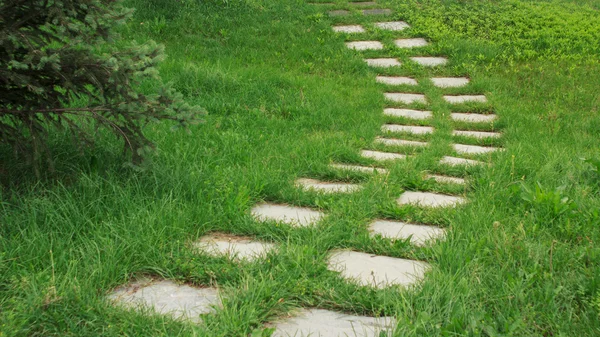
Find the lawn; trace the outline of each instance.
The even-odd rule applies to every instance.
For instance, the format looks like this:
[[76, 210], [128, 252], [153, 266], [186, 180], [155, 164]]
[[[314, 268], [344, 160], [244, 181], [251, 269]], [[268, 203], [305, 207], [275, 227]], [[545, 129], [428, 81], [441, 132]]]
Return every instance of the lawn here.
[[[390, 18], [409, 22], [411, 29], [395, 32], [370, 30], [359, 37], [333, 33], [332, 24], [368, 24], [381, 18], [358, 15], [328, 17], [327, 10], [353, 8], [344, 1], [317, 5], [298, 0], [127, 0], [126, 4], [137, 9], [133, 19], [120, 29], [122, 42], [154, 40], [165, 45], [167, 57], [159, 69], [162, 77], [185, 95], [187, 101], [207, 109], [204, 121], [184, 131], [173, 131], [168, 123], [149, 125], [145, 134], [157, 144], [157, 151], [140, 167], [127, 166], [119, 145], [107, 134], [98, 133], [99, 145], [81, 153], [58, 131], [51, 141], [58, 170], [38, 182], [23, 163], [14, 163], [7, 148], [1, 147], [0, 242], [0, 336], [247, 336], [300, 307], [320, 308], [368, 316], [394, 316], [397, 320], [396, 336], [600, 336], [600, 14], [599, 0], [561, 1], [377, 0], [378, 6], [394, 10]], [[383, 144], [372, 144], [382, 124], [409, 121], [381, 114], [388, 104], [381, 93], [391, 88], [374, 80], [378, 71], [367, 66], [362, 57], [397, 57], [405, 64], [385, 74], [416, 77], [420, 84], [401, 90], [427, 94], [428, 103], [408, 106], [433, 111], [433, 119], [416, 123], [436, 127], [433, 135], [412, 135], [405, 139], [431, 142], [427, 148], [401, 147], [393, 149], [410, 157], [384, 165], [389, 175], [342, 172], [329, 168], [330, 162], [371, 165], [376, 162], [359, 155], [361, 149], [383, 150]], [[142, 277], [163, 278], [202, 287], [217, 286], [223, 294], [223, 305], [197, 325], [149, 312], [142, 313], [113, 306], [106, 298], [112, 289]], [[417, 287], [376, 289], [354, 285], [326, 268], [328, 253], [335, 249], [348, 249], [380, 255], [426, 261], [433, 267]], [[199, 253], [190, 245], [210, 231], [248, 236], [280, 246], [260, 263], [240, 262]], [[446, 239], [421, 247], [368, 235], [367, 223], [379, 218], [434, 225], [448, 229]], [[302, 228], [254, 220], [249, 213], [254, 205], [264, 201], [316, 208], [329, 214], [318, 226]], [[405, 191], [419, 190], [462, 195], [470, 202], [448, 210], [396, 205], [395, 199]], [[467, 127], [448, 118], [451, 112], [495, 113], [499, 120], [476, 129], [503, 133], [500, 139], [477, 140], [452, 136], [450, 131]], [[503, 147], [505, 151], [470, 158], [491, 162], [491, 166], [458, 168], [439, 165], [440, 157], [455, 154], [450, 144], [455, 143]], [[364, 188], [353, 194], [328, 195], [300, 190], [293, 185], [297, 177], [360, 183]], [[440, 89], [426, 80], [433, 76], [468, 76], [472, 82], [465, 88]], [[486, 94], [488, 103], [451, 106], [442, 99], [442, 94]], [[404, 61], [417, 54], [449, 57], [448, 66], [426, 69]], [[399, 37], [424, 37], [432, 44], [417, 51], [389, 47]], [[344, 41], [377, 40], [388, 46], [383, 50], [359, 52], [345, 48]], [[437, 183], [422, 178], [428, 172], [468, 178], [467, 187]], [[146, 83], [145, 91], [157, 87], [158, 83]]]

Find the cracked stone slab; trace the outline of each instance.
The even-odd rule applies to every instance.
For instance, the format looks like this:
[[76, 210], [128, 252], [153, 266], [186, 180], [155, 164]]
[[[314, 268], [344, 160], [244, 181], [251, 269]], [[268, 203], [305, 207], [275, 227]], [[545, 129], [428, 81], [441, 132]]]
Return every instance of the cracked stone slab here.
[[453, 207], [457, 205], [466, 203], [466, 199], [461, 197], [427, 192], [405, 191], [397, 200], [398, 205], [404, 205], [411, 204], [423, 207], [430, 207], [434, 208], [443, 207]]
[[401, 66], [401, 62], [400, 62], [395, 58], [369, 58], [371, 59], [367, 59], [363, 60], [368, 64], [366, 65], [373, 67], [386, 68], [398, 66]]
[[333, 10], [328, 12], [328, 15], [332, 17], [346, 16], [350, 15], [350, 11], [346, 10]]
[[461, 130], [454, 130], [452, 133], [453, 136], [460, 136], [476, 138], [480, 139], [491, 138], [500, 138], [502, 133], [492, 132], [471, 131]]
[[389, 108], [385, 108], [384, 111], [384, 115], [396, 117], [401, 117], [420, 120], [428, 119], [432, 117], [432, 111], [428, 111], [407, 109]]
[[446, 176], [442, 175], [427, 175], [426, 174], [425, 179], [434, 179], [436, 182], [441, 183], [449, 183], [454, 184], [465, 185], [466, 181], [462, 178]]
[[226, 256], [234, 260], [242, 260], [251, 261], [265, 257], [269, 252], [275, 249], [275, 244], [253, 240], [252, 238], [248, 237], [237, 236], [221, 234], [211, 234], [203, 237], [192, 245], [197, 249], [212, 256]]
[[485, 165], [485, 163], [480, 161], [461, 158], [449, 156], [445, 156], [440, 160], [440, 164], [451, 166], [472, 166]]
[[373, 159], [377, 161], [384, 161], [397, 160], [406, 159], [407, 156], [403, 154], [387, 152], [368, 150], [362, 150], [361, 152], [361, 156], [365, 158]]
[[261, 203], [252, 208], [251, 213], [254, 218], [260, 221], [274, 221], [288, 224], [294, 226], [304, 227], [314, 225], [326, 215], [322, 212], [308, 208], [277, 204]]
[[355, 337], [380, 337], [382, 333], [388, 337], [394, 330], [396, 325], [396, 321], [394, 317], [374, 317], [350, 315], [338, 312], [320, 309], [303, 309], [293, 315], [293, 316], [275, 323], [275, 330], [271, 337]]
[[421, 147], [426, 146], [429, 144], [426, 142], [414, 141], [401, 139], [389, 138], [378, 137], [375, 139], [375, 143], [383, 144], [389, 146], [404, 146]]
[[434, 77], [436, 78], [431, 78], [431, 80], [436, 87], [442, 88], [461, 87], [466, 86], [470, 82], [469, 78], [463, 77]]
[[395, 45], [399, 48], [414, 48], [427, 46], [429, 44], [426, 39], [420, 38], [411, 38], [407, 39], [398, 39], [394, 41]]
[[408, 77], [385, 76], [384, 76], [377, 76], [375, 80], [379, 83], [391, 85], [411, 85], [413, 86], [418, 84], [416, 80], [412, 78]]
[[397, 102], [408, 104], [415, 103], [415, 102], [420, 103], [426, 103], [426, 100], [425, 95], [421, 94], [403, 93], [384, 93], [385, 98], [392, 101]]
[[392, 13], [393, 12], [389, 9], [364, 9], [366, 10], [362, 10], [362, 14], [365, 15], [391, 15]]
[[451, 118], [456, 121], [468, 122], [477, 123], [492, 122], [498, 117], [494, 114], [488, 114], [466, 113], [451, 113]]
[[381, 127], [382, 132], [395, 132], [400, 133], [423, 134], [428, 134], [432, 133], [434, 129], [433, 127], [425, 126], [400, 125], [396, 124], [386, 124]]
[[329, 258], [328, 269], [341, 273], [342, 277], [356, 282], [361, 285], [379, 288], [383, 288], [394, 285], [407, 286], [413, 285], [424, 278], [424, 274], [431, 267], [426, 262], [382, 256], [352, 251], [341, 250], [332, 252]]
[[457, 104], [473, 102], [485, 103], [487, 102], [487, 98], [483, 95], [444, 95], [443, 97], [445, 101], [451, 104]]
[[200, 315], [210, 313], [214, 311], [213, 307], [221, 304], [217, 288], [198, 288], [185, 285], [180, 285], [168, 280], [141, 280], [126, 286], [118, 288], [109, 295], [109, 299], [116, 304], [135, 309], [149, 308], [160, 314], [167, 315], [176, 319], [187, 320], [197, 324], [201, 322]]
[[362, 188], [357, 184], [344, 183], [334, 182], [327, 182], [314, 179], [303, 178], [296, 180], [296, 186], [301, 188], [305, 190], [311, 190], [322, 193], [349, 193], [354, 192]]
[[376, 235], [380, 235], [384, 238], [395, 240], [398, 239], [405, 240], [410, 238], [410, 242], [415, 245], [421, 246], [432, 240], [444, 238], [446, 232], [441, 228], [433, 226], [407, 223], [398, 221], [382, 220], [377, 220], [369, 224], [369, 230], [372, 236]]
[[448, 59], [444, 57], [411, 57], [410, 59], [414, 62], [420, 65], [427, 67], [433, 67], [440, 66], [444, 65], [448, 63]]
[[456, 152], [460, 154], [482, 154], [489, 153], [501, 150], [503, 150], [504, 149], [493, 147], [487, 147], [470, 145], [458, 144], [454, 144], [453, 147]]
[[362, 166], [358, 165], [338, 164], [330, 164], [330, 167], [336, 169], [346, 171], [353, 171], [357, 172], [386, 174], [388, 173], [388, 170], [383, 168], [375, 167]]
[[402, 21], [392, 21], [390, 22], [380, 22], [374, 23], [375, 27], [376, 27], [383, 30], [396, 31], [401, 31], [410, 27], [406, 22]]
[[380, 50], [384, 48], [383, 44], [381, 42], [377, 41], [355, 41], [351, 42], [346, 42], [346, 46], [350, 49], [353, 49], [358, 51], [369, 50]]
[[360, 25], [345, 25], [341, 26], [336, 26], [332, 27], [332, 28], [334, 32], [343, 33], [350, 33], [348, 34], [357, 33], [364, 33], [365, 29]]

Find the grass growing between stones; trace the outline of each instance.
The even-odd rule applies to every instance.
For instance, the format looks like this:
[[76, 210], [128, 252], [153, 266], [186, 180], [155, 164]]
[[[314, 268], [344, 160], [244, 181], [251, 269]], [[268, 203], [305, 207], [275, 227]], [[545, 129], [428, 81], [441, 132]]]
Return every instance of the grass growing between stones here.
[[[246, 336], [298, 307], [315, 307], [368, 316], [396, 316], [398, 323], [395, 336], [594, 336], [600, 334], [600, 176], [593, 160], [600, 160], [599, 72], [598, 46], [600, 21], [599, 1], [515, 1], [483, 2], [446, 0], [379, 2], [380, 7], [394, 10], [391, 16], [364, 16], [345, 2], [317, 6], [294, 0], [160, 1], [129, 0], [129, 5], [138, 9], [134, 19], [122, 30], [123, 38], [143, 42], [151, 38], [166, 45], [168, 58], [159, 71], [194, 103], [205, 107], [209, 113], [204, 123], [190, 127], [190, 133], [171, 132], [168, 124], [146, 129], [159, 148], [142, 170], [123, 168], [118, 145], [103, 137], [102, 146], [83, 155], [61, 143], [61, 134], [55, 138], [59, 177], [35, 183], [23, 177], [23, 167], [7, 159], [3, 163], [2, 182], [13, 187], [1, 190], [0, 211], [0, 336]], [[112, 289], [140, 277], [164, 278], [197, 286], [216, 286], [221, 289], [223, 305], [197, 325], [113, 307], [105, 298]], [[353, 285], [327, 269], [327, 255], [333, 249], [347, 249], [394, 257], [427, 261], [433, 268], [415, 289], [388, 288], [379, 290]], [[433, 135], [396, 137], [430, 142], [424, 149], [393, 148], [409, 158], [380, 165], [390, 170], [389, 176], [331, 170], [330, 162], [373, 165], [375, 161], [360, 157], [360, 149], [385, 149], [373, 141], [384, 123], [434, 126]], [[259, 262], [235, 262], [194, 252], [192, 243], [209, 232], [245, 235], [280, 246]], [[437, 225], [448, 230], [446, 240], [422, 247], [370, 237], [366, 226], [376, 218]], [[261, 200], [310, 207], [328, 214], [316, 227], [298, 228], [280, 224], [255, 222], [248, 211]], [[406, 189], [463, 195], [471, 202], [455, 209], [426, 209], [394, 202]], [[420, 81], [418, 87], [401, 87], [396, 91], [425, 93], [428, 104], [405, 105], [384, 100], [383, 92], [397, 89], [374, 82], [376, 74], [409, 76]], [[442, 157], [455, 155], [451, 143], [505, 147], [505, 151], [468, 157], [492, 163], [489, 167], [451, 167], [437, 163]], [[360, 183], [365, 187], [353, 194], [325, 195], [302, 191], [293, 186], [297, 177]], [[383, 116], [384, 107], [415, 108], [434, 112], [432, 119], [422, 121]], [[450, 112], [497, 113], [498, 121], [478, 125], [450, 120]], [[443, 94], [485, 94], [489, 102], [451, 106], [442, 99]], [[404, 66], [376, 71], [363, 63], [363, 57], [396, 57]], [[462, 88], [435, 88], [429, 77], [466, 76], [472, 81]], [[385, 50], [357, 52], [345, 48], [344, 41], [373, 40], [384, 42]], [[427, 69], [409, 61], [412, 56], [447, 56], [448, 66]], [[425, 37], [431, 44], [418, 50], [393, 48], [394, 38]], [[478, 139], [451, 136], [452, 130], [501, 131], [501, 139]], [[412, 28], [396, 32], [374, 30], [371, 22], [405, 20]], [[440, 184], [423, 178], [429, 173], [467, 178], [467, 186]], [[332, 24], [363, 24], [367, 33], [348, 36], [331, 31]], [[351, 16], [328, 18], [327, 10], [349, 9]], [[3, 148], [2, 158], [11, 158]]]

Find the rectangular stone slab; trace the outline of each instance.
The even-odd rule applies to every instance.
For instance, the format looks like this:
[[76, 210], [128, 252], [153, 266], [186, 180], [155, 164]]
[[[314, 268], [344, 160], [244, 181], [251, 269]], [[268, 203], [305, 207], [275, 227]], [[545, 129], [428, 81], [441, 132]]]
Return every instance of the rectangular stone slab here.
[[369, 150], [362, 150], [361, 152], [361, 156], [365, 158], [373, 159], [377, 161], [381, 161], [398, 160], [406, 159], [407, 156], [403, 154], [386, 152], [377, 151]]
[[265, 257], [268, 253], [277, 247], [271, 243], [256, 241], [249, 237], [237, 236], [213, 233], [205, 236], [193, 244], [195, 248], [196, 248], [200, 251], [213, 256], [225, 256], [234, 260], [242, 260], [251, 261]]
[[500, 138], [502, 133], [492, 132], [471, 131], [461, 130], [454, 130], [452, 133], [453, 136], [459, 136], [476, 138], [480, 139], [489, 138]]
[[389, 85], [409, 85], [413, 86], [418, 84], [416, 80], [412, 78], [408, 77], [386, 76], [377, 76], [376, 78], [376, 82]]
[[392, 11], [389, 9], [365, 9], [367, 10], [362, 10], [362, 14], [365, 15], [388, 15], [392, 14]]
[[295, 185], [305, 190], [311, 190], [316, 192], [325, 193], [349, 193], [357, 191], [362, 188], [360, 185], [356, 184], [333, 182], [320, 181], [315, 179], [301, 178], [302, 179], [297, 179]]
[[256, 220], [263, 221], [274, 221], [288, 224], [294, 226], [304, 227], [314, 225], [326, 215], [324, 213], [308, 208], [277, 204], [261, 203], [252, 208], [251, 213]]
[[396, 117], [401, 117], [420, 120], [428, 119], [432, 117], [432, 111], [428, 111], [407, 109], [389, 108], [385, 108], [384, 111], [384, 115]]
[[449, 156], [445, 156], [440, 160], [440, 164], [451, 166], [470, 166], [485, 165], [485, 163], [480, 161], [472, 160], [468, 159]]
[[389, 146], [402, 146], [421, 147], [426, 146], [429, 144], [426, 142], [414, 141], [408, 140], [389, 138], [378, 137], [375, 139], [375, 143], [383, 144]]
[[475, 123], [487, 123], [492, 122], [498, 117], [494, 114], [486, 114], [466, 113], [451, 113], [451, 118], [456, 121], [468, 122]]
[[376, 5], [376, 2], [372, 1], [366, 1], [352, 2], [352, 1], [348, 3], [354, 6], [372, 6]]
[[387, 174], [388, 170], [383, 168], [375, 167], [371, 167], [355, 165], [341, 164], [330, 164], [330, 167], [335, 169], [347, 171], [352, 171], [368, 173], [372, 173]]
[[482, 154], [489, 153], [497, 151], [502, 150], [502, 149], [494, 147], [486, 147], [470, 145], [458, 144], [454, 144], [453, 146], [455, 151], [460, 154]]
[[401, 103], [410, 104], [417, 102], [418, 103], [426, 103], [426, 100], [425, 95], [421, 94], [405, 93], [384, 93], [385, 98], [392, 101]]
[[457, 205], [466, 203], [466, 199], [458, 196], [453, 196], [441, 194], [427, 192], [423, 192], [405, 191], [397, 200], [398, 205], [406, 205], [411, 204], [423, 207], [430, 207], [434, 208], [443, 207], [453, 207]]
[[406, 22], [402, 21], [392, 21], [390, 22], [378, 22], [373, 25], [378, 28], [383, 30], [396, 31], [400, 31], [406, 29], [410, 27]]
[[394, 41], [395, 45], [399, 48], [414, 48], [427, 46], [429, 44], [425, 39], [421, 38], [412, 38], [408, 39], [398, 39]]
[[395, 58], [373, 58], [369, 59], [364, 60], [367, 64], [368, 65], [372, 67], [387, 68], [392, 67], [401, 66], [401, 62], [400, 62]]
[[346, 16], [350, 15], [350, 11], [346, 10], [333, 10], [328, 12], [328, 15], [332, 17], [345, 16]]
[[348, 34], [357, 33], [364, 33], [365, 29], [360, 25], [347, 25], [343, 26], [336, 26], [332, 27], [332, 28], [334, 32], [343, 33], [350, 33]]
[[447, 58], [441, 57], [411, 57], [410, 59], [414, 62], [420, 65], [427, 67], [432, 67], [441, 66], [447, 64], [448, 60]]
[[425, 179], [434, 179], [436, 182], [441, 183], [450, 183], [454, 184], [465, 185], [465, 179], [454, 177], [439, 175], [427, 175], [426, 174]]
[[443, 97], [446, 102], [453, 104], [458, 104], [472, 102], [476, 102], [483, 103], [487, 102], [487, 98], [483, 95], [444, 95]]
[[431, 78], [432, 83], [437, 87], [441, 88], [460, 87], [466, 86], [470, 81], [468, 78], [464, 77], [438, 77], [434, 78]]
[[382, 132], [408, 133], [415, 134], [429, 134], [433, 132], [433, 127], [423, 126], [402, 125], [394, 124], [386, 124], [381, 127]]
[[351, 42], [346, 42], [346, 46], [350, 49], [359, 50], [357, 51], [370, 50], [380, 50], [384, 48], [383, 44], [381, 42], [377, 41], [355, 41]]
[[421, 246], [432, 240], [444, 238], [445, 232], [442, 228], [433, 226], [413, 224], [398, 221], [382, 220], [376, 220], [369, 224], [368, 228], [372, 235], [380, 235], [384, 238], [395, 240], [405, 240], [410, 238], [410, 243], [419, 246]]

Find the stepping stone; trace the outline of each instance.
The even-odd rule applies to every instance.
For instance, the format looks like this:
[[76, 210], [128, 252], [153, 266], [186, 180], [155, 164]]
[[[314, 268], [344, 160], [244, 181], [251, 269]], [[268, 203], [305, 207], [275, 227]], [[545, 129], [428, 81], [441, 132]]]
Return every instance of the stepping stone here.
[[369, 66], [374, 67], [387, 68], [397, 66], [401, 66], [401, 64], [397, 59], [393, 58], [373, 58], [371, 59], [366, 59], [364, 60]]
[[306, 190], [312, 190], [316, 192], [327, 193], [350, 193], [358, 190], [362, 187], [357, 184], [342, 183], [338, 183], [326, 182], [313, 179], [302, 178], [296, 180], [296, 186]]
[[429, 144], [425, 142], [415, 141], [413, 141], [400, 139], [388, 138], [377, 137], [375, 140], [375, 143], [383, 144], [389, 146], [408, 146], [419, 147], [426, 146]]
[[418, 246], [422, 246], [429, 241], [444, 237], [445, 231], [439, 227], [423, 225], [411, 224], [398, 221], [381, 220], [377, 220], [368, 225], [372, 236], [379, 234], [384, 238], [391, 239], [398, 239], [405, 240], [409, 238], [411, 243]]
[[276, 323], [274, 332], [270, 337], [306, 337], [310, 336], [319, 337], [377, 337], [382, 336], [382, 332], [386, 336], [390, 336], [395, 329], [396, 321], [394, 317], [371, 317], [350, 315], [332, 311], [320, 309], [303, 309], [292, 317]]
[[409, 39], [398, 39], [394, 42], [397, 47], [402, 48], [410, 48], [423, 47], [428, 45], [428, 43], [425, 39], [421, 38], [411, 38]]
[[447, 64], [448, 60], [447, 58], [441, 57], [411, 57], [410, 59], [414, 62], [423, 66], [430, 67], [434, 67], [443, 65]]
[[479, 161], [462, 158], [448, 156], [444, 156], [440, 161], [440, 165], [441, 164], [452, 166], [472, 166], [483, 165], [486, 163]]
[[452, 133], [453, 136], [458, 136], [471, 137], [480, 139], [489, 138], [500, 138], [502, 133], [492, 132], [468, 131], [458, 130], [454, 130]]
[[453, 146], [455, 151], [460, 154], [483, 154], [497, 151], [502, 149], [494, 147], [486, 147], [470, 145], [458, 144], [454, 144]]
[[355, 281], [359, 284], [365, 286], [370, 286], [378, 288], [383, 288], [394, 285], [409, 286], [423, 279], [426, 271], [431, 267], [425, 262], [376, 255], [352, 251], [334, 251], [330, 256], [328, 265], [328, 269], [333, 271], [340, 272], [342, 277]]
[[432, 117], [432, 111], [428, 111], [407, 109], [389, 108], [385, 108], [384, 111], [384, 115], [396, 117], [401, 117], [420, 120], [428, 119]]
[[405, 103], [406, 104], [410, 104], [415, 102], [422, 103], [426, 103], [426, 100], [425, 95], [421, 94], [399, 93], [384, 93], [385, 98], [392, 101], [397, 102]]
[[263, 221], [274, 221], [288, 224], [297, 227], [297, 226], [304, 227], [314, 225], [326, 215], [319, 211], [313, 210], [309, 208], [300, 207], [285, 205], [262, 203], [252, 208], [251, 213], [256, 220]]
[[274, 244], [265, 242], [255, 241], [248, 237], [235, 236], [222, 234], [213, 234], [202, 237], [199, 241], [194, 243], [194, 247], [212, 256], [220, 256], [224, 255], [229, 257], [234, 260], [245, 260], [250, 261], [264, 257], [269, 252], [275, 248]]
[[486, 114], [466, 113], [451, 113], [451, 118], [456, 121], [468, 122], [479, 123], [488, 122], [492, 122], [498, 117], [494, 114]]
[[435, 78], [431, 78], [432, 83], [433, 81], [434, 86], [441, 88], [460, 87], [466, 86], [470, 81], [468, 78], [464, 77], [460, 77], [456, 78], [452, 77], [439, 77]]
[[389, 9], [365, 9], [367, 10], [362, 10], [362, 14], [365, 15], [388, 15], [392, 14], [392, 11]]
[[344, 26], [336, 26], [332, 27], [334, 32], [343, 33], [364, 33], [365, 29], [360, 25], [348, 25]]
[[370, 1], [368, 2], [349, 2], [349, 4], [356, 6], [371, 6], [376, 5], [376, 2]]
[[403, 154], [394, 153], [377, 151], [369, 150], [362, 150], [361, 152], [361, 156], [365, 158], [368, 158], [373, 159], [377, 161], [384, 161], [395, 160], [406, 159], [407, 156]]
[[416, 85], [418, 84], [416, 80], [412, 78], [408, 77], [402, 77], [382, 76], [377, 76], [376, 78], [376, 82], [391, 85]]
[[466, 203], [466, 199], [456, 196], [452, 196], [427, 192], [423, 192], [405, 191], [397, 200], [398, 205], [404, 205], [411, 204], [423, 207], [430, 207], [434, 208], [441, 207], [453, 207], [460, 204]]
[[432, 133], [434, 129], [433, 127], [423, 126], [400, 125], [396, 124], [386, 124], [381, 127], [382, 132], [398, 132], [402, 133], [421, 134], [428, 134]]
[[444, 95], [443, 97], [446, 102], [453, 104], [458, 104], [472, 102], [478, 102], [483, 103], [487, 102], [487, 98], [483, 95], [455, 95], [457, 96], [451, 95]]
[[330, 164], [330, 167], [335, 169], [347, 171], [352, 171], [368, 173], [374, 173], [387, 174], [389, 170], [382, 168], [353, 165], [341, 164]]
[[383, 44], [381, 42], [377, 41], [356, 41], [352, 42], [346, 42], [346, 46], [350, 49], [359, 50], [359, 51], [364, 50], [380, 50], [384, 48]]
[[385, 30], [396, 31], [400, 31], [411, 27], [405, 22], [403, 21], [393, 21], [391, 22], [378, 22], [374, 24], [377, 28]]
[[439, 175], [427, 175], [426, 174], [425, 179], [434, 179], [436, 182], [441, 183], [449, 183], [454, 184], [465, 185], [465, 179], [454, 177]]
[[332, 17], [345, 16], [346, 16], [350, 15], [350, 11], [346, 10], [333, 10], [328, 12], [328, 15]]
[[116, 303], [126, 307], [140, 309], [140, 307], [152, 308], [155, 312], [162, 314], [168, 315], [176, 319], [187, 320], [196, 323], [201, 323], [200, 315], [210, 313], [214, 311], [213, 307], [221, 304], [218, 293], [217, 288], [201, 288], [191, 287], [187, 285], [180, 285], [168, 280], [142, 280], [134, 283], [128, 286], [117, 288], [114, 292], [109, 295], [109, 299]]

